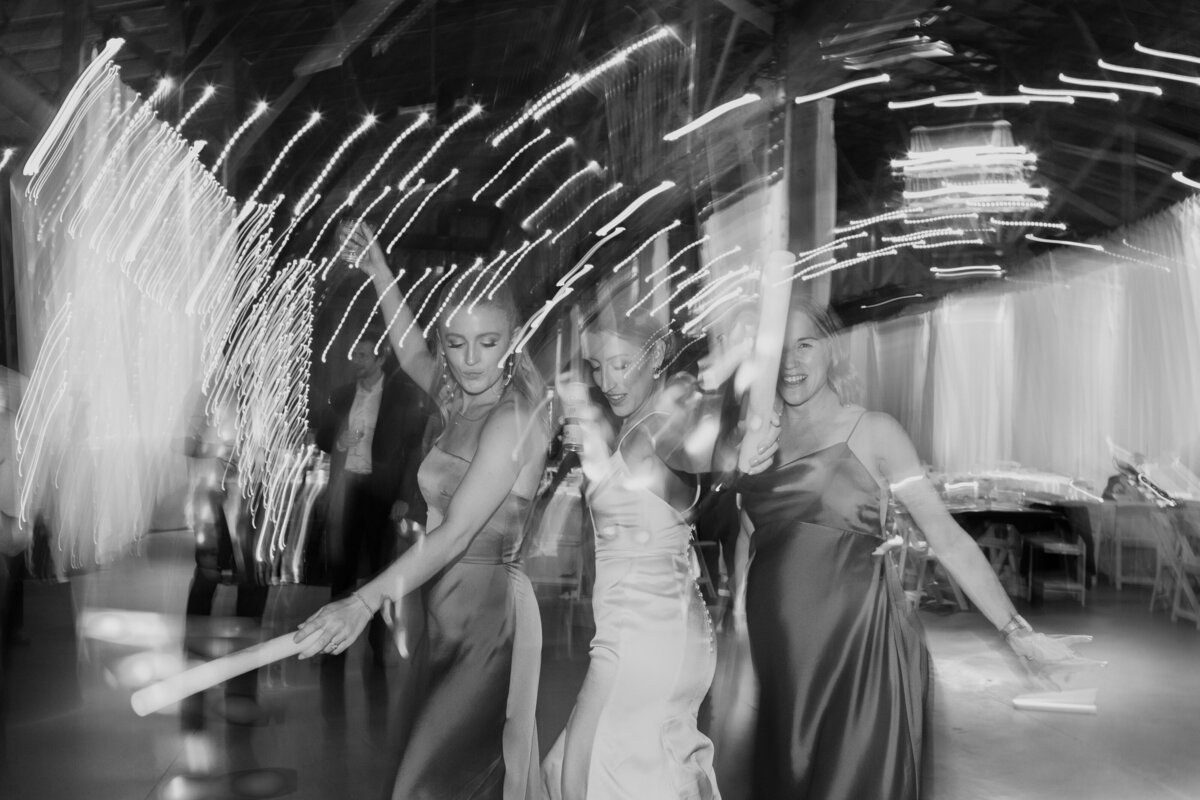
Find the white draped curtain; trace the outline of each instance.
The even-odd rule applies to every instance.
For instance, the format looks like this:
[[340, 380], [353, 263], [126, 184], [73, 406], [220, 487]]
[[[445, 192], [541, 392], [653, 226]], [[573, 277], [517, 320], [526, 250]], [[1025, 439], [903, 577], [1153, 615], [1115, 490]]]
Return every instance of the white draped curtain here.
[[866, 406], [893, 414], [909, 431], [924, 458], [941, 470], [962, 470], [1010, 462], [1084, 478], [1099, 486], [1112, 471], [1107, 440], [1160, 461], [1179, 456], [1195, 470], [1200, 452], [1200, 284], [1195, 265], [1200, 263], [1200, 202], [1190, 200], [1097, 242], [1103, 249], [1060, 247], [1016, 271], [1021, 278], [949, 297], [927, 313], [860, 327], [849, 335], [851, 355], [864, 381]]

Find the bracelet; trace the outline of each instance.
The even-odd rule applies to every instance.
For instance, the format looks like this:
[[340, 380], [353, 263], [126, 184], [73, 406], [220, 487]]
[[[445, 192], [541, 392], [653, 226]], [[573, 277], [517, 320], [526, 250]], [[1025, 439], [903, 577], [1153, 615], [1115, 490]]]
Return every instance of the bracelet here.
[[1018, 631], [1023, 631], [1032, 632], [1032, 626], [1022, 617], [1014, 611], [1010, 618], [1009, 622], [999, 631], [1006, 640]]
[[372, 609], [365, 599], [355, 591], [350, 594], [360, 601], [367, 609], [372, 615], [376, 613], [374, 609]]

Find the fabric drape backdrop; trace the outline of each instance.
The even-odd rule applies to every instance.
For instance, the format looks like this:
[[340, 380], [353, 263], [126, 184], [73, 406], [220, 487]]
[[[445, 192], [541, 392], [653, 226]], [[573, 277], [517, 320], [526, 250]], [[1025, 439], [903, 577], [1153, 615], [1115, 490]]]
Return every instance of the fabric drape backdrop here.
[[934, 310], [863, 326], [849, 333], [850, 354], [862, 378], [866, 406], [893, 414], [909, 431], [923, 458], [942, 471], [984, 468], [1008, 462], [1082, 478], [1101, 488], [1112, 469], [1107, 440], [1162, 462], [1177, 456], [1195, 471], [1200, 458], [1200, 281], [1193, 266], [1200, 261], [1200, 200], [1190, 199], [1146, 220], [1093, 242], [1105, 250], [1060, 246], [1013, 273], [1021, 277], [945, 298]]

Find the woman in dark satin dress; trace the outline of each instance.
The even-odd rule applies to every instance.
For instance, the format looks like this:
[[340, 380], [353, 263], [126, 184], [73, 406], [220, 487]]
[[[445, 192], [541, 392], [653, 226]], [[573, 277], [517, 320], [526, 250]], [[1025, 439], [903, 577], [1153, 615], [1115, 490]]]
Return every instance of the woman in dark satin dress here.
[[545, 414], [535, 411], [543, 391], [527, 356], [508, 356], [519, 323], [514, 296], [507, 285], [497, 283], [488, 295], [470, 295], [471, 287], [491, 285], [498, 275], [466, 270], [440, 298], [436, 351], [431, 354], [395, 286], [379, 245], [364, 227], [349, 248], [366, 254], [364, 262], [381, 296], [381, 306], [401, 368], [438, 401], [444, 427], [419, 469], [418, 480], [428, 506], [428, 535], [351, 596], [327, 605], [302, 624], [295, 638], [308, 644], [300, 657], [343, 652], [361, 633], [377, 610], [386, 611], [412, 590], [422, 589], [429, 643], [428, 678], [392, 792], [396, 800], [532, 800], [541, 794], [535, 712], [541, 641], [540, 621], [531, 585], [518, 563], [526, 514], [542, 473], [548, 435]]
[[975, 543], [950, 517], [924, 472], [909, 438], [893, 418], [853, 405], [849, 369], [830, 313], [798, 298], [789, 313], [777, 387], [782, 429], [775, 468], [739, 480], [742, 506], [751, 526], [749, 566], [744, 579], [744, 606], [752, 656], [760, 687], [753, 771], [753, 796], [761, 800], [895, 800], [919, 797], [931, 665], [918, 620], [906, 602], [883, 536], [890, 495], [903, 503], [953, 577], [1023, 659], [1041, 669], [1082, 665], [1068, 645], [1083, 637], [1060, 640], [1034, 633], [1017, 612]]

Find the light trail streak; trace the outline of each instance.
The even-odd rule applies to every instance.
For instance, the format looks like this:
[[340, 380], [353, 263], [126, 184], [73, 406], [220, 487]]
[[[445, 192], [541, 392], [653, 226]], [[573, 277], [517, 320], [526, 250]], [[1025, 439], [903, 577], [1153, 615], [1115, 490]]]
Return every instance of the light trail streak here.
[[[374, 348], [375, 355], [378, 355], [383, 344], [387, 340], [388, 334], [395, 325], [398, 318], [406, 303], [401, 302], [389, 321], [383, 332], [376, 342]], [[434, 272], [433, 267], [427, 267], [422, 276], [415, 281], [406, 294], [411, 297], [417, 288]], [[382, 302], [383, 293], [380, 293], [380, 297], [376, 304], [377, 309]]]
[[636, 257], [647, 247], [654, 243], [660, 237], [670, 231], [678, 227], [682, 224], [680, 220], [676, 219], [672, 223], [657, 231], [649, 237], [641, 244], [633, 250], [631, 254], [615, 266], [612, 271], [614, 274], [618, 272], [623, 268], [625, 264], [633, 262]]
[[235, 131], [213, 164], [210, 170], [214, 174], [232, 151], [237, 142], [244, 134], [269, 108], [268, 104], [264, 101], [260, 101], [249, 116]]
[[472, 202], [478, 202], [479, 198], [491, 185], [495, 183], [508, 168], [525, 152], [551, 133], [549, 128], [544, 128], [542, 132], [518, 149], [472, 196]]
[[461, 117], [449, 126], [445, 132], [438, 138], [430, 148], [398, 184], [397, 188], [401, 190], [407, 188], [408, 182], [418, 174], [452, 135], [467, 123], [482, 114], [483, 108], [481, 104], [475, 104]]
[[675, 261], [689, 251], [704, 244], [709, 241], [711, 237], [707, 234], [680, 249], [674, 254], [660, 267], [649, 274], [643, 279], [646, 283], [650, 283], [654, 279], [663, 272], [670, 268]]
[[321, 112], [313, 111], [306, 122], [285, 144], [256, 188], [250, 196], [249, 202], [255, 202], [281, 165], [286, 157], [302, 137], [321, 120]]
[[810, 102], [844, 92], [858, 87], [891, 82], [890, 74], [883, 73], [878, 75], [850, 81], [828, 89], [805, 95], [796, 97], [793, 102], [799, 104]]
[[1106, 70], [1157, 78], [1196, 85], [1200, 85], [1200, 78], [1168, 72], [1116, 65], [1099, 58], [1097, 62], [1099, 67]]
[[1159, 86], [1102, 80], [1079, 78], [1060, 73], [1058, 78], [1061, 82], [1076, 85], [1115, 89], [1121, 91], [1131, 91], [1161, 96], [1164, 90]]
[[694, 120], [677, 129], [667, 133], [662, 137], [664, 141], [673, 142], [697, 130], [733, 110], [759, 101], [761, 97], [757, 93], [748, 92], [740, 97], [717, 106]]
[[1020, 85], [1017, 90], [1023, 94], [1053, 96], [1067, 96], [1079, 99], [1094, 99], [1115, 102], [1120, 101], [1120, 95], [1114, 92], [1099, 92], [1082, 90], [1035, 88]]
[[1194, 64], [1200, 64], [1200, 57], [1175, 52], [1156, 49], [1145, 46], [1135, 41], [1134, 46], [1134, 50], [1140, 53], [1157, 57], [1182, 61]]
[[1026, 234], [1024, 238], [1030, 241], [1047, 244], [1062, 245], [1089, 249], [1100, 252], [1106, 252], [1103, 245], [1065, 240], [1057, 240], [1040, 237], [1034, 234]]
[[559, 233], [552, 237], [551, 243], [554, 244], [579, 222], [598, 204], [608, 197], [623, 189], [623, 184], [618, 182], [589, 202], [579, 214], [569, 222]]
[[[350, 193], [348, 197], [351, 204], [356, 200], [358, 196], [378, 173], [397, 148], [414, 133], [429, 121], [430, 115], [426, 112], [422, 112], [412, 124], [400, 133], [396, 137], [375, 163], [365, 176], [354, 188]], [[405, 189], [406, 178], [397, 188], [401, 191]], [[418, 168], [423, 165], [424, 160], [416, 167]]]
[[316, 178], [301, 196], [295, 207], [294, 216], [299, 217], [304, 215], [311, 208], [310, 201], [316, 194], [317, 190], [339, 160], [349, 147], [376, 124], [376, 116], [370, 113], [343, 141], [330, 157]]
[[873, 304], [863, 304], [859, 307], [864, 310], [876, 308], [905, 300], [912, 299], [922, 298], [926, 295], [920, 292], [911, 294], [895, 297]]
[[489, 291], [487, 297], [490, 302], [493, 298], [495, 293], [503, 283], [511, 277], [524, 259], [535, 249], [537, 245], [544, 241], [551, 235], [552, 231], [546, 230], [543, 234], [528, 247], [518, 256], [513, 259], [507, 273], [503, 275]]
[[573, 137], [569, 137], [561, 143], [543, 155], [504, 193], [495, 201], [495, 207], [502, 207], [505, 202], [529, 180], [533, 173], [554, 156], [575, 144]]
[[674, 181], [664, 180], [656, 187], [645, 192], [633, 201], [618, 215], [595, 232], [597, 236], [606, 236], [611, 230], [619, 225], [639, 208], [659, 194], [669, 190], [675, 186]]
[[456, 177], [459, 173], [458, 168], [452, 168], [451, 172], [442, 181], [435, 185], [425, 197], [420, 202], [406, 223], [390, 242], [386, 249], [386, 253], [390, 254], [397, 243], [404, 234], [409, 229], [421, 212], [430, 201], [442, 188]]
[[[428, 305], [436, 296], [439, 288], [454, 274], [457, 269], [457, 264], [451, 264], [450, 268], [439, 278], [431, 288], [429, 293], [421, 304], [417, 311], [412, 314], [413, 318], [409, 325], [400, 336], [396, 347], [402, 346], [407, 336], [418, 322], [419, 316]], [[433, 322], [436, 325], [436, 315]]]
[[177, 125], [177, 129], [181, 131], [187, 123], [216, 93], [216, 88], [212, 84], [206, 85], [200, 96], [186, 112]]
[[563, 183], [542, 203], [522, 221], [521, 226], [527, 229], [531, 228], [533, 223], [552, 203], [563, 195], [574, 184], [588, 175], [598, 176], [601, 171], [599, 164], [592, 160], [583, 168], [572, 175]]

